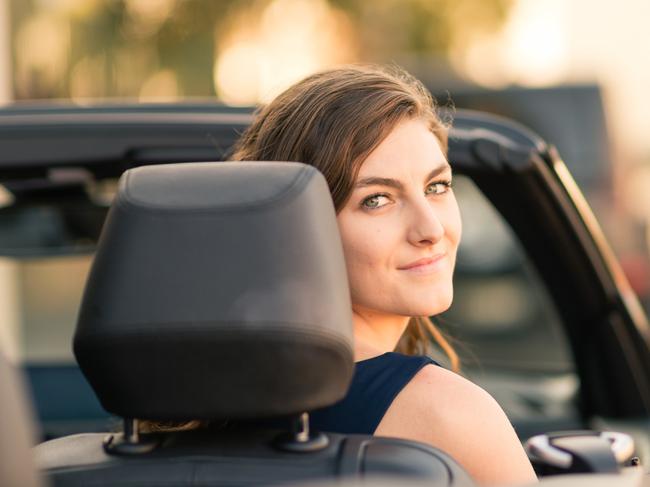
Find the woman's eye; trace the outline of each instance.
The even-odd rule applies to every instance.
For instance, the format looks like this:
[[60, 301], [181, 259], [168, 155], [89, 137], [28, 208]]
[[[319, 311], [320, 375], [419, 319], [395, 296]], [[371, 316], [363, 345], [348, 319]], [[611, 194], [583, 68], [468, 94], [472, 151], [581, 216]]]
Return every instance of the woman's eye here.
[[375, 209], [384, 206], [388, 201], [388, 197], [384, 195], [372, 195], [362, 201], [362, 207], [369, 209]]
[[451, 181], [441, 181], [433, 183], [429, 184], [426, 189], [424, 194], [432, 194], [436, 195], [443, 194], [449, 191], [451, 187]]

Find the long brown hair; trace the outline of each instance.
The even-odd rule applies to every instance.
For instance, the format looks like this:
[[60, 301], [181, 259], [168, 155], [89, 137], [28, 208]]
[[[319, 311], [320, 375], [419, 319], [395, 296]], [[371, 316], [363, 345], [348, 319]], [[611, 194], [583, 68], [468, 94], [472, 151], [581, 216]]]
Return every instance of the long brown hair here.
[[[234, 149], [232, 160], [298, 161], [314, 166], [326, 177], [337, 213], [347, 201], [363, 161], [384, 140], [397, 124], [406, 119], [423, 120], [438, 140], [442, 149], [446, 154], [448, 126], [437, 116], [435, 103], [427, 89], [415, 78], [397, 67], [383, 67], [368, 65], [355, 65], [324, 71], [310, 76], [290, 87], [257, 112], [252, 124], [242, 135]], [[429, 354], [432, 339], [447, 356], [453, 371], [459, 371], [460, 365], [458, 356], [447, 339], [428, 317], [414, 317], [410, 321], [396, 350], [408, 354]]]

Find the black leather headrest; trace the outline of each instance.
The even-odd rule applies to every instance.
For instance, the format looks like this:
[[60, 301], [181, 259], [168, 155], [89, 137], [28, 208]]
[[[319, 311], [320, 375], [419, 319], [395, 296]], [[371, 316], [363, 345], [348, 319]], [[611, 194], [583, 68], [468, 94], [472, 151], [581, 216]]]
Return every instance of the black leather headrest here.
[[311, 166], [289, 162], [182, 163], [128, 170], [120, 180], [118, 192], [103, 229], [83, 300], [74, 341], [75, 357], [105, 409], [119, 416], [154, 419], [251, 418], [293, 414], [330, 405], [344, 396], [353, 372], [351, 308], [345, 265], [332, 201], [324, 177]]

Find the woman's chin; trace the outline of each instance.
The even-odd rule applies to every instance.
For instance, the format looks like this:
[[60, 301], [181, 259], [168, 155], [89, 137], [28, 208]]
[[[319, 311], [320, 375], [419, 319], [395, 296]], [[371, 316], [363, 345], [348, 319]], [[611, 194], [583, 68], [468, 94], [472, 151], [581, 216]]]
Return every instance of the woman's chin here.
[[353, 293], [352, 300], [359, 307], [374, 311], [383, 314], [408, 317], [425, 316], [433, 316], [444, 312], [451, 306], [453, 298], [453, 286], [447, 285], [442, 286], [436, 286], [432, 289], [418, 291], [411, 288], [406, 292], [402, 289], [394, 289], [393, 292], [382, 295], [375, 294], [363, 296], [357, 295]]
[[447, 311], [451, 306], [453, 299], [453, 289], [451, 289], [438, 292], [433, 296], [428, 296], [417, 299], [413, 299], [417, 296], [412, 296], [408, 304], [409, 311], [408, 316], [433, 316]]

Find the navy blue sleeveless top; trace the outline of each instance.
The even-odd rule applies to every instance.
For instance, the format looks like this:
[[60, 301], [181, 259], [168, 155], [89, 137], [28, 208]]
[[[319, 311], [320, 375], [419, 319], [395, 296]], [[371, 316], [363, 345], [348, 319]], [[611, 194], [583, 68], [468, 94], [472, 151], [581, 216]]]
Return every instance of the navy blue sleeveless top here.
[[349, 434], [373, 434], [387, 410], [399, 392], [403, 389], [419, 370], [428, 364], [439, 365], [429, 357], [421, 356], [409, 356], [394, 352], [388, 352], [379, 356], [357, 362], [354, 375], [347, 395], [339, 402], [331, 406], [310, 413], [310, 424], [312, 428], [322, 431]]

